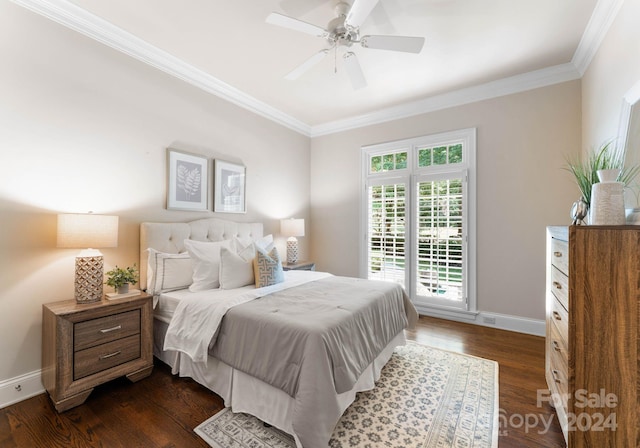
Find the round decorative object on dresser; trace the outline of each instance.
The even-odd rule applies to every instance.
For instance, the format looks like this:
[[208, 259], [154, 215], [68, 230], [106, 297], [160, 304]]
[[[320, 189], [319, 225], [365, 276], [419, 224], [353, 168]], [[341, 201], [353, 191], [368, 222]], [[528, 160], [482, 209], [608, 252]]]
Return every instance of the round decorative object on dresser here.
[[585, 224], [584, 220], [588, 214], [589, 206], [582, 196], [578, 201], [574, 202], [571, 211], [572, 225], [581, 225]]

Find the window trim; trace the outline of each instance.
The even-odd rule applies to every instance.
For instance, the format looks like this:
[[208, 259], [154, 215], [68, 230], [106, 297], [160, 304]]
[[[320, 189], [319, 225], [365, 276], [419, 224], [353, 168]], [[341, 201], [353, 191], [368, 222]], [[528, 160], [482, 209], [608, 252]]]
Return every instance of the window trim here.
[[[416, 302], [415, 289], [412, 279], [414, 274], [407, 273], [407, 292], [418, 311], [424, 314], [450, 316], [472, 320], [477, 313], [477, 266], [476, 262], [477, 240], [476, 198], [477, 194], [476, 179], [476, 127], [439, 133], [413, 138], [379, 144], [368, 145], [361, 148], [361, 184], [360, 215], [359, 274], [362, 279], [367, 277], [368, 190], [370, 185], [382, 182], [403, 182], [407, 184], [407, 203], [413, 204], [415, 192], [416, 179], [425, 174], [437, 175], [449, 173], [457, 173], [466, 169], [467, 181], [467, 205], [465, 210], [467, 222], [466, 242], [467, 246], [467, 265], [466, 288], [467, 298], [466, 309], [455, 307]], [[416, 148], [451, 143], [452, 140], [463, 140], [463, 162], [459, 164], [433, 165], [426, 167], [418, 167]], [[377, 173], [370, 173], [370, 158], [375, 155], [393, 152], [399, 152], [407, 150], [407, 168]], [[407, 218], [411, 223], [411, 229], [406, 236], [408, 243], [406, 250], [407, 260], [413, 268], [416, 249], [413, 225], [415, 218], [415, 207], [411, 206]]]

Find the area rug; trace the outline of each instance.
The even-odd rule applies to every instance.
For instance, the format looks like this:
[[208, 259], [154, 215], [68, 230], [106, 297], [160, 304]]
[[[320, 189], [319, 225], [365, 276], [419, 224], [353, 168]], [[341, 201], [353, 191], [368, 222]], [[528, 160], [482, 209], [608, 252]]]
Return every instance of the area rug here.
[[[364, 448], [377, 447], [400, 448], [496, 448], [498, 444], [498, 364], [494, 361], [441, 350], [413, 343], [396, 348], [391, 359], [383, 369], [374, 390], [357, 393], [356, 399], [345, 412], [336, 426], [329, 444], [331, 448]], [[275, 428], [267, 428], [257, 418], [241, 413], [234, 413], [226, 408], [194, 429], [213, 448], [296, 448], [293, 438]]]

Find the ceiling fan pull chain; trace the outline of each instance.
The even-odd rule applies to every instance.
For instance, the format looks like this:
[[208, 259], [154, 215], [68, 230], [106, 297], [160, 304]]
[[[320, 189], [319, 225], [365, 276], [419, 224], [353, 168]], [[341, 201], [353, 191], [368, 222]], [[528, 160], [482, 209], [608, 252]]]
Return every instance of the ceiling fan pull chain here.
[[337, 74], [337, 46], [335, 46], [334, 49], [334, 74]]

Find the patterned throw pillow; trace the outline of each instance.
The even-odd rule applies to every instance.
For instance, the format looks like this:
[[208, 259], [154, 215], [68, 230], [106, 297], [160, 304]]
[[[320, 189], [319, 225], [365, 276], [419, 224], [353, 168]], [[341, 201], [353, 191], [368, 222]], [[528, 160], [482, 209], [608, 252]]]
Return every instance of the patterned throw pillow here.
[[258, 288], [273, 285], [284, 281], [284, 274], [280, 258], [276, 248], [275, 247], [268, 253], [258, 246], [256, 249], [256, 256], [254, 260], [254, 266], [255, 286]]

